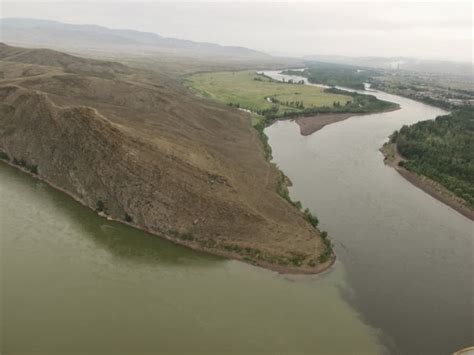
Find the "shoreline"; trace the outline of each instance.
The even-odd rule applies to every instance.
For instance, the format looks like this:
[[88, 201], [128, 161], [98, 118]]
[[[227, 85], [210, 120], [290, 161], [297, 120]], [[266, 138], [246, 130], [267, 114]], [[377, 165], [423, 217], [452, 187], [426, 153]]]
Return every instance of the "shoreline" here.
[[236, 260], [251, 265], [256, 266], [285, 275], [314, 275], [322, 273], [328, 270], [334, 265], [337, 258], [334, 252], [328, 261], [318, 264], [314, 267], [299, 267], [287, 265], [273, 264], [263, 260], [253, 260], [251, 261], [245, 260], [245, 256], [218, 249], [202, 247], [196, 243], [183, 240], [164, 233], [159, 234], [150, 230], [143, 226], [121, 220], [107, 215], [92, 208], [76, 196], [51, 182], [47, 179], [39, 175], [35, 174], [20, 166], [16, 165], [9, 161], [0, 158], [0, 162], [5, 164], [23, 173], [25, 173], [36, 180], [43, 182], [53, 189], [62, 193], [71, 198], [76, 202], [87, 208], [93, 212], [98, 216], [112, 222], [119, 223], [146, 233], [151, 236], [165, 239], [177, 245], [183, 246], [198, 252], [224, 258], [230, 260]]
[[402, 177], [415, 186], [439, 201], [450, 207], [472, 221], [474, 221], [474, 210], [467, 205], [464, 200], [457, 196], [453, 193], [437, 182], [425, 176], [419, 175], [404, 168], [398, 165], [399, 162], [405, 160], [398, 152], [394, 143], [385, 143], [379, 150], [383, 155], [385, 164], [395, 169]]
[[315, 115], [299, 117], [293, 120], [299, 125], [300, 129], [300, 134], [303, 136], [308, 136], [320, 130], [326, 126], [338, 122], [343, 121], [351, 117], [358, 116], [362, 116], [374, 114], [377, 114], [395, 111], [400, 109], [399, 104], [395, 107], [379, 111], [372, 112], [358, 113], [343, 112], [337, 113], [320, 113]]

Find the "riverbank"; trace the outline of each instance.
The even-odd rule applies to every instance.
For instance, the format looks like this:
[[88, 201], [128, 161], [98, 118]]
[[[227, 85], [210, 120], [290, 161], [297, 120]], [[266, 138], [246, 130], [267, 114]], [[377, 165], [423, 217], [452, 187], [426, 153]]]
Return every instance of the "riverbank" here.
[[[240, 261], [267, 269], [282, 274], [298, 274], [315, 275], [326, 271], [332, 267], [336, 260], [335, 254], [331, 254], [329, 258], [326, 262], [316, 264], [314, 267], [306, 266], [297, 266], [272, 263], [263, 259], [255, 258], [250, 259], [247, 255], [239, 255], [234, 248], [232, 253], [218, 247], [224, 248], [228, 245], [221, 245], [217, 244], [214, 248], [201, 244], [199, 240], [183, 238], [183, 235], [178, 234], [158, 233], [144, 226], [108, 215], [103, 212], [93, 208], [84, 201], [79, 198], [65, 189], [55, 184], [46, 178], [32, 172], [25, 167], [16, 165], [9, 161], [0, 159], [0, 163], [4, 163], [46, 184], [52, 188], [68, 196], [78, 203], [94, 212], [99, 217], [143, 231], [151, 236], [163, 238], [175, 244], [187, 247], [195, 251], [228, 259]], [[254, 254], [256, 249], [248, 248], [240, 248], [250, 250], [250, 254]]]
[[469, 207], [465, 201], [450, 191], [440, 184], [425, 176], [422, 176], [410, 171], [399, 165], [400, 162], [405, 160], [398, 152], [394, 143], [385, 143], [380, 150], [384, 157], [384, 162], [393, 168], [408, 181], [431, 196], [447, 205], [471, 220], [474, 220], [474, 210]]

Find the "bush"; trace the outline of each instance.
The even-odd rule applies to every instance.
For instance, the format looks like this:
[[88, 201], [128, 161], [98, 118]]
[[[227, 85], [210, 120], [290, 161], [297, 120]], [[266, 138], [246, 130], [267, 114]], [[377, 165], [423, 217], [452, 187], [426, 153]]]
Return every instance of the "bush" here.
[[186, 232], [180, 235], [181, 239], [186, 240], [187, 240], [191, 241], [195, 239], [192, 233], [190, 232]]
[[127, 213], [125, 213], [125, 217], [124, 218], [126, 222], [131, 223], [133, 222], [133, 218]]
[[214, 239], [210, 238], [209, 239], [202, 241], [204, 242], [200, 243], [206, 247], [210, 248], [214, 248], [215, 247], [217, 243]]
[[244, 248], [236, 244], [225, 244], [224, 246], [223, 244], [223, 249], [224, 249], [231, 252], [235, 252], [239, 254], [245, 254], [244, 252]]
[[8, 161], [10, 161], [10, 157], [9, 156], [6, 152], [1, 152], [0, 150], [0, 159]]
[[37, 173], [38, 175], [38, 166], [36, 165], [29, 165], [31, 166], [27, 166], [27, 168], [31, 173], [36, 175]]
[[327, 250], [319, 256], [319, 260], [322, 264], [323, 263], [329, 260], [330, 256], [331, 256], [331, 252], [328, 250]]
[[178, 237], [179, 234], [177, 230], [173, 229], [169, 229], [171, 230], [168, 230], [168, 232], [171, 236], [176, 237]]
[[330, 257], [333, 253], [333, 246], [329, 238], [328, 237], [327, 232], [323, 232], [325, 231], [321, 232], [321, 236], [323, 240], [323, 242], [326, 248], [324, 252], [319, 256], [319, 260], [322, 264], [323, 263], [329, 260]]
[[14, 158], [13, 160], [13, 164], [14, 164], [21, 167], [26, 167], [27, 163], [26, 162], [24, 159], [20, 159]]
[[295, 266], [301, 266], [306, 258], [306, 256], [302, 254], [294, 254], [293, 256], [289, 257], [289, 261]]
[[[38, 165], [33, 164], [29, 165], [26, 161], [27, 160], [21, 159], [13, 158], [12, 162], [13, 164], [21, 167], [29, 171], [33, 174], [38, 174]], [[0, 159], [9, 160], [10, 160], [9, 156], [5, 153], [4, 152], [0, 152]]]
[[302, 208], [302, 205], [300, 201], [295, 201], [291, 203], [298, 209], [299, 210], [303, 209]]
[[318, 218], [310, 212], [308, 208], [307, 207], [304, 211], [304, 214], [307, 221], [315, 228], [318, 226], [319, 222]]
[[101, 212], [105, 212], [105, 205], [103, 201], [102, 200], [98, 200], [96, 204], [96, 211]]

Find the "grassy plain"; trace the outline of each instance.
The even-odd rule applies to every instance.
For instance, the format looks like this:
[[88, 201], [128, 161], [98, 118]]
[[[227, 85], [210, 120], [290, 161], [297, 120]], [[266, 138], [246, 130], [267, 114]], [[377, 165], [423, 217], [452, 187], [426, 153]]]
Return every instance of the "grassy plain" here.
[[323, 88], [298, 84], [282, 83], [270, 80], [270, 79], [261, 75], [257, 75], [255, 71], [243, 71], [239, 72], [218, 72], [197, 74], [189, 77], [187, 85], [203, 96], [235, 106], [257, 112], [274, 109], [277, 114], [283, 114], [286, 112], [303, 112], [304, 109], [327, 106], [331, 108], [336, 101], [343, 105], [348, 101], [353, 102], [350, 96], [324, 92]]

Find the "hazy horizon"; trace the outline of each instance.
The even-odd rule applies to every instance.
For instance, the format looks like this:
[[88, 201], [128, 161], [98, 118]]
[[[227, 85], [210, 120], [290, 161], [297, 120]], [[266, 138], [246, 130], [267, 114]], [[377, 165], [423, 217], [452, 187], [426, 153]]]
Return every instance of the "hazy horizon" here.
[[233, 46], [240, 46], [262, 51], [273, 55], [286, 56], [335, 55], [357, 57], [410, 57], [435, 60], [447, 60], [472, 63], [472, 6], [470, 2], [448, 3], [431, 2], [413, 3], [372, 2], [328, 3], [289, 2], [285, 3], [263, 2], [254, 3], [242, 2], [162, 2], [156, 3], [128, 1], [124, 3], [112, 2], [89, 2], [59, 1], [47, 3], [38, 1], [24, 2], [3, 2], [1, 6], [1, 18], [12, 17], [51, 20], [74, 24], [92, 24], [117, 29], [128, 29], [156, 33], [163, 36]]

